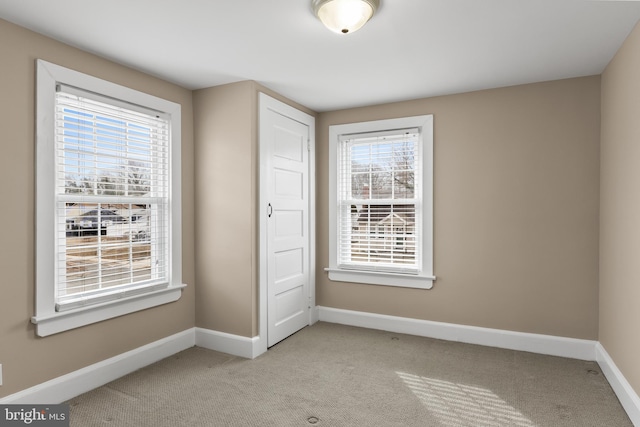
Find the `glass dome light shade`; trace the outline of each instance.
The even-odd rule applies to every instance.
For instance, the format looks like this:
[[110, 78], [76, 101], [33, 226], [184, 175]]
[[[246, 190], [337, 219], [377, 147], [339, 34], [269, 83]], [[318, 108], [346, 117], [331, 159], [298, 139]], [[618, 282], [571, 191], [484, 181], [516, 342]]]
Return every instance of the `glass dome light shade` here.
[[332, 31], [341, 34], [346, 34], [354, 32], [361, 28], [373, 15], [379, 5], [379, 0], [314, 0], [313, 5], [314, 11], [323, 24]]

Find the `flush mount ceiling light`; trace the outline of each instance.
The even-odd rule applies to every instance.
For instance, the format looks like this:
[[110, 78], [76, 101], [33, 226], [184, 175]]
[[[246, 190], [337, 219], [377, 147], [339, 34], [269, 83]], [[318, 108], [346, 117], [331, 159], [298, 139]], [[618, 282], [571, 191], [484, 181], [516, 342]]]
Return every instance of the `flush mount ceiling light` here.
[[379, 6], [381, 0], [312, 0], [312, 6], [315, 14], [323, 23], [330, 30], [340, 34], [346, 34], [354, 32], [361, 28], [374, 14]]

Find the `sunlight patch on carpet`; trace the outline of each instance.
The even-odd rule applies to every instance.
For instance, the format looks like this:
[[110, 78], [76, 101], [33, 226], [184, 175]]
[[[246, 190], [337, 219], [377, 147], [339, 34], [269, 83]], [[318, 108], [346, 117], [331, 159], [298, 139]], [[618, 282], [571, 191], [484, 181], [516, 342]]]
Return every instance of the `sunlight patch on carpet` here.
[[505, 425], [513, 425], [523, 427], [537, 427], [529, 419], [488, 389], [429, 378], [401, 372], [396, 372], [403, 381], [409, 388], [438, 419], [444, 426], [459, 427], [463, 426], [478, 427], [500, 427]]

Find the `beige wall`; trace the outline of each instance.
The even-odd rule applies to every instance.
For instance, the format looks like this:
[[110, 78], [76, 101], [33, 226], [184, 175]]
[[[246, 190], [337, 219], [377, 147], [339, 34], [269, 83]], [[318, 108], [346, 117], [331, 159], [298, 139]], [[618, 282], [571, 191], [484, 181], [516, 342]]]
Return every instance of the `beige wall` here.
[[255, 212], [256, 208], [255, 131], [254, 119], [255, 115], [254, 84], [248, 81], [194, 91], [194, 132], [196, 144], [195, 156], [196, 226], [197, 233], [196, 250], [196, 326], [204, 328], [249, 337], [256, 335], [256, 323], [253, 318], [255, 291], [257, 285]]
[[258, 195], [259, 189], [258, 136], [258, 95], [263, 92], [305, 112], [314, 115], [311, 111], [252, 81], [246, 81], [194, 91], [194, 107], [196, 174], [196, 278], [198, 285], [196, 289], [196, 326], [203, 328], [248, 337], [257, 336], [259, 319], [258, 297], [259, 287]]
[[[600, 78], [596, 76], [490, 90], [319, 114], [317, 125], [317, 255], [317, 303], [323, 306], [459, 324], [587, 339], [598, 339], [598, 269]], [[423, 114], [434, 114], [435, 189], [434, 198], [434, 263], [437, 280], [432, 290], [423, 290], [334, 282], [328, 280], [323, 268], [328, 266], [328, 129], [329, 125]]]
[[599, 340], [636, 392], [640, 394], [640, 339], [638, 339], [640, 327], [640, 286], [638, 282], [640, 273], [640, 78], [640, 25], [633, 31], [602, 75], [601, 187], [600, 256], [600, 319]]
[[[176, 86], [59, 43], [4, 21], [0, 20], [0, 127], [2, 131], [0, 165], [1, 198], [0, 221], [3, 225], [0, 241], [0, 272], [2, 272], [0, 306], [0, 362], [3, 366], [3, 384], [0, 388], [0, 398], [86, 366], [133, 349], [194, 326], [194, 282], [193, 181], [193, 120], [191, 92]], [[183, 281], [189, 285], [180, 300], [173, 303], [44, 338], [36, 337], [30, 318], [34, 313], [34, 203], [35, 195], [34, 146], [35, 61], [36, 57], [182, 104], [183, 270]]]

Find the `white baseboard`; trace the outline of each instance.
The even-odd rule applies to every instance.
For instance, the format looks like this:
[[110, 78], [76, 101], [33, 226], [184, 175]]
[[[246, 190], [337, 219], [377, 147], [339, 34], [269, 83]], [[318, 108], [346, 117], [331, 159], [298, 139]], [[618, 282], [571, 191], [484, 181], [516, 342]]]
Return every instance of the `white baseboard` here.
[[601, 343], [597, 343], [596, 348], [596, 353], [597, 361], [607, 379], [633, 424], [640, 427], [640, 398], [617, 367]]
[[318, 322], [319, 320], [319, 307], [317, 306], [315, 306], [311, 308], [310, 317], [310, 325], [312, 325]]
[[446, 340], [536, 353], [592, 361], [596, 361], [595, 341], [519, 332], [453, 324], [392, 316], [323, 307], [319, 307], [319, 321], [342, 324]]
[[195, 328], [195, 342], [197, 346], [245, 358], [252, 359], [266, 351], [266, 346], [261, 345], [261, 341], [259, 336], [251, 338], [200, 328]]
[[132, 372], [191, 347], [195, 346], [195, 338], [194, 329], [192, 328], [108, 359], [86, 367], [0, 399], [0, 404], [58, 404], [117, 379]]

